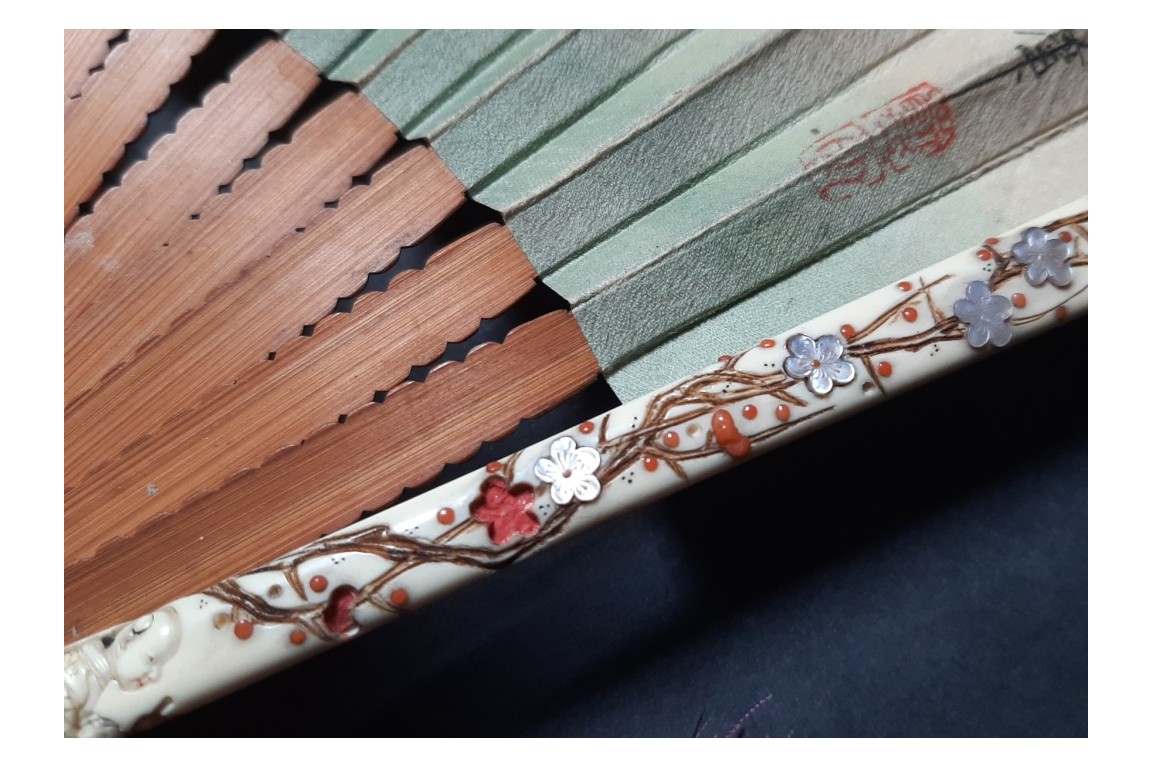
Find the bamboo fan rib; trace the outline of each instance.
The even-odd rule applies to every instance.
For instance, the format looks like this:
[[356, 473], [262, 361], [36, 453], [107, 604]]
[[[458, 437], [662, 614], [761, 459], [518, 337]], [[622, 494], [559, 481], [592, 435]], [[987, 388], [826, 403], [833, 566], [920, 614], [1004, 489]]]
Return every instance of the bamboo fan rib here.
[[[605, 31], [488, 33], [482, 40], [457, 32], [395, 33], [385, 37], [293, 29], [284, 38], [331, 74], [356, 83], [408, 136], [425, 136], [476, 198], [500, 211], [544, 280], [569, 300], [611, 384], [626, 400], [702, 365], [684, 334], [787, 276], [843, 248], [1085, 119], [1087, 105], [1086, 34], [1055, 31], [979, 31], [609, 32]], [[796, 302], [827, 310], [877, 286], [851, 280], [833, 286], [809, 280], [789, 286]], [[1056, 204], [1087, 193], [1083, 171], [1061, 189]], [[875, 249], [867, 271], [882, 272], [891, 255]], [[739, 348], [747, 338], [714, 338], [713, 348]], [[903, 270], [932, 262], [926, 252]], [[1039, 62], [1029, 51], [1040, 43], [1046, 52]], [[433, 71], [433, 77], [411, 78], [414, 71]], [[1051, 206], [1037, 200], [1035, 213]], [[1041, 179], [1053, 169], [1037, 167]]]
[[[589, 385], [598, 372], [593, 356], [581, 352], [584, 344], [578, 325], [562, 311], [537, 319], [512, 332], [503, 344], [484, 346], [473, 351], [464, 363], [450, 363], [434, 371], [424, 383], [411, 382], [394, 390], [383, 404], [364, 406], [342, 423], [321, 431], [298, 448], [276, 455], [257, 471], [238, 476], [214, 493], [193, 500], [173, 515], [142, 525], [132, 537], [107, 545], [99, 558], [66, 568], [65, 597], [70, 622], [83, 627], [104, 627], [112, 617], [138, 615], [182, 595], [187, 583], [210, 584], [234, 567], [236, 541], [246, 541], [245, 556], [255, 563], [268, 561], [327, 532], [356, 520], [362, 510], [380, 508], [396, 498], [406, 485], [416, 486], [435, 477], [446, 463], [458, 462], [472, 455], [483, 440], [499, 439], [513, 430], [522, 418], [532, 417]], [[145, 588], [128, 588], [106, 577], [124, 562], [134, 563], [133, 574]], [[547, 361], [549, 365], [522, 366], [525, 360]], [[510, 368], [524, 369], [515, 379], [505, 375]]]
[[[212, 34], [210, 30], [139, 30], [131, 32], [124, 44], [110, 51], [102, 63], [102, 68], [85, 79], [75, 97], [65, 101], [65, 177], [64, 222], [66, 227], [76, 218], [78, 207], [100, 184], [102, 174], [111, 168], [121, 155], [124, 146], [144, 128], [147, 114], [157, 108], [167, 95], [170, 84], [181, 78], [186, 71], [191, 57], [207, 44]], [[83, 65], [72, 64], [73, 75], [66, 74], [66, 91], [80, 79], [74, 72]]]
[[104, 30], [92, 29], [90, 30], [65, 30], [64, 43], [64, 97], [66, 101], [78, 97], [84, 84], [94, 72], [101, 68], [113, 42], [123, 31], [118, 29]]
[[[174, 511], [194, 494], [215, 489], [239, 467], [255, 466], [255, 462], [297, 442], [331, 424], [332, 414], [357, 403], [366, 408], [376, 390], [387, 391], [405, 381], [413, 360], [425, 365], [437, 359], [446, 341], [462, 340], [475, 331], [482, 317], [496, 317], [533, 288], [535, 274], [505, 228], [492, 225], [447, 246], [432, 257], [424, 268], [397, 274], [386, 291], [366, 294], [357, 300], [351, 312], [332, 315], [320, 320], [311, 336], [297, 336], [276, 351], [275, 365], [258, 365], [233, 386], [215, 390], [194, 408], [182, 412], [87, 477], [71, 499], [79, 509], [100, 509], [100, 516], [131, 524]], [[142, 499], [138, 490], [153, 483], [165, 493]], [[458, 298], [472, 291], [478, 295], [472, 304], [462, 304]], [[407, 321], [414, 316], [425, 316], [427, 321], [416, 324]], [[239, 430], [234, 425], [259, 425], [259, 429]], [[443, 311], [427, 314], [427, 307], [440, 307]]]
[[[195, 306], [199, 293], [187, 283], [183, 295], [157, 290], [170, 280], [186, 276], [211, 288], [235, 278], [235, 274], [218, 274], [221, 268], [238, 274], [245, 260], [236, 261], [245, 237], [278, 237], [291, 231], [291, 224], [303, 224], [309, 216], [283, 199], [294, 218], [285, 222], [268, 221], [276, 210], [258, 210], [256, 220], [232, 224], [231, 241], [232, 251], [208, 251], [197, 258], [188, 254], [188, 231], [212, 227], [219, 210], [249, 190], [219, 196], [219, 187], [237, 178], [245, 158], [257, 154], [271, 131], [282, 126], [316, 86], [318, 75], [280, 42], [268, 42], [238, 67], [229, 81], [214, 88], [205, 98], [204, 106], [185, 115], [176, 132], [158, 141], [146, 162], [132, 166], [119, 186], [100, 198], [93, 212], [68, 230], [65, 239], [65, 403], [70, 406], [125, 360], [125, 350], [134, 350], [151, 336], [164, 332], [172, 320]], [[348, 170], [354, 173], [371, 163], [363, 157], [376, 144], [378, 155], [386, 148], [387, 122], [366, 112], [357, 122], [352, 114], [341, 115], [351, 123], [344, 129], [357, 146], [331, 141], [332, 132], [319, 137], [317, 162], [343, 177], [308, 191], [322, 195], [317, 206], [346, 188]], [[303, 191], [270, 169], [259, 176], [275, 185], [270, 194], [283, 195], [282, 188]], [[211, 269], [207, 262], [227, 255], [226, 266]], [[146, 299], [138, 304], [131, 298], [142, 293]], [[265, 249], [271, 244], [265, 239], [256, 245]]]
[[[464, 202], [463, 189], [432, 151], [419, 145], [394, 146], [397, 132], [372, 104], [356, 93], [314, 97], [318, 72], [281, 42], [260, 44], [134, 166], [66, 234], [65, 636], [94, 631], [241, 570], [352, 521], [475, 452], [482, 441], [499, 439], [524, 419], [551, 408], [592, 381], [598, 368], [568, 312], [525, 323], [497, 345], [474, 349], [465, 361], [433, 370], [424, 383], [407, 382], [413, 368], [436, 363], [448, 343], [467, 340], [484, 318], [499, 316], [534, 287], [535, 273], [505, 227], [493, 225], [464, 236], [449, 220]], [[365, 291], [366, 279], [394, 264], [403, 248], [433, 238], [445, 246], [417, 269], [392, 275], [385, 291]], [[78, 132], [97, 117], [72, 115]], [[528, 359], [533, 375], [508, 377]], [[281, 507], [280, 491], [298, 499]], [[303, 483], [321, 496], [297, 493]], [[330, 314], [341, 296], [346, 310]]]
[[[416, 147], [377, 171], [369, 185], [354, 188], [341, 199], [340, 208], [322, 213], [300, 236], [291, 236], [212, 298], [210, 302], [149, 345], [147, 354], [117, 371], [116, 375], [66, 409], [66, 425], [73, 426], [65, 482], [77, 481], [109, 457], [110, 445], [124, 445], [154, 429], [169, 417], [193, 405], [214, 387], [228, 385], [236, 379], [231, 370], [265, 361], [269, 353], [330, 312], [336, 298], [354, 293], [370, 273], [389, 267], [402, 246], [419, 241], [463, 202], [463, 192], [430, 151]], [[207, 348], [198, 342], [224, 327], [234, 327], [226, 349]], [[261, 303], [251, 304], [248, 299], [255, 292]], [[184, 358], [187, 365], [173, 366], [172, 361]], [[109, 409], [114, 407], [119, 411], [113, 422]], [[197, 364], [211, 358], [213, 365]]]

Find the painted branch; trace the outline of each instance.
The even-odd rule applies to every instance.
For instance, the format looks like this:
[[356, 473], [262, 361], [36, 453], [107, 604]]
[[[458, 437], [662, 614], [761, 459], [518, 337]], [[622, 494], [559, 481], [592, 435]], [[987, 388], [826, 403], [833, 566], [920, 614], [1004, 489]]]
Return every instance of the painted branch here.
[[[389, 620], [477, 577], [635, 506], [670, 493], [965, 364], [980, 360], [992, 349], [1025, 339], [1087, 310], [1087, 203], [1084, 199], [1029, 226], [1018, 228], [731, 357], [725, 356], [712, 367], [311, 544], [249, 572], [161, 608], [131, 624], [117, 626], [65, 648], [65, 732], [74, 735], [112, 735], [153, 724]], [[313, 478], [305, 474], [280, 492], [285, 502], [307, 492]], [[322, 511], [325, 499], [316, 496], [306, 503]]]

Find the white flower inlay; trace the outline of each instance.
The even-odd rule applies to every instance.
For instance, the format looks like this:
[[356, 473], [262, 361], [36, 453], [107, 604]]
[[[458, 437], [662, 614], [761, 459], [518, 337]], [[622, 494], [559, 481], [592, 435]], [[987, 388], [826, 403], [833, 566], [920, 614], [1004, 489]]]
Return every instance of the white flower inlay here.
[[784, 370], [789, 376], [799, 379], [805, 379], [812, 392], [821, 396], [828, 394], [835, 385], [844, 385], [853, 381], [856, 373], [854, 366], [849, 362], [842, 359], [844, 352], [842, 343], [834, 335], [824, 335], [815, 340], [804, 334], [796, 334], [788, 339], [786, 346], [791, 355], [784, 361]]
[[1025, 273], [1026, 280], [1033, 286], [1040, 286], [1046, 281], [1060, 287], [1067, 286], [1072, 280], [1072, 270], [1067, 262], [1075, 255], [1075, 245], [1071, 241], [1066, 242], [1059, 237], [1048, 239], [1046, 230], [1036, 227], [1032, 227], [1025, 231], [1023, 240], [1014, 244], [1011, 248], [1015, 261], [1026, 266]]
[[1012, 306], [1010, 300], [1006, 297], [994, 294], [987, 283], [980, 281], [973, 281], [967, 286], [965, 299], [957, 300], [954, 304], [954, 314], [962, 322], [968, 325], [966, 336], [968, 343], [975, 348], [980, 348], [990, 343], [996, 347], [1003, 347], [1011, 341], [1012, 331], [1006, 322], [1012, 314]]
[[545, 457], [538, 459], [534, 467], [535, 475], [541, 480], [550, 484], [550, 494], [555, 503], [559, 505], [567, 504], [574, 498], [582, 502], [591, 501], [599, 495], [601, 488], [599, 479], [593, 474], [600, 464], [600, 453], [592, 447], [577, 447], [574, 439], [569, 436], [562, 436], [554, 441], [549, 449], [551, 458]]

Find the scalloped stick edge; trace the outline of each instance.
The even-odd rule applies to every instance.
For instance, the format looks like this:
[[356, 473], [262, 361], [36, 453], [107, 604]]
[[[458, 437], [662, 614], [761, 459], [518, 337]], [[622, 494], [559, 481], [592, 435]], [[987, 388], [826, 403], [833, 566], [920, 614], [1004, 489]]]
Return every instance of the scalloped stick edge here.
[[354, 178], [373, 167], [395, 143], [397, 137], [390, 123], [362, 96], [344, 93], [300, 126], [287, 143], [270, 149], [260, 168], [239, 174], [229, 194], [217, 193], [204, 204], [196, 221], [184, 216], [162, 243], [141, 245], [138, 258], [116, 270], [115, 279], [102, 286], [100, 307], [90, 307], [87, 325], [99, 331], [74, 341], [66, 366], [66, 404], [102, 385], [229, 285], [326, 210], [323, 204], [348, 192]]
[[[475, 332], [484, 318], [501, 314], [534, 286], [535, 272], [505, 227], [493, 224], [451, 243], [432, 256], [423, 270], [410, 270], [397, 275], [386, 291], [360, 297], [351, 313], [331, 314], [319, 323], [313, 336], [300, 336], [284, 347], [274, 360], [258, 364], [234, 386], [219, 390], [193, 409], [165, 422], [155, 433], [136, 442], [65, 494], [66, 518], [73, 524], [86, 519], [102, 520], [101, 530], [109, 530], [107, 521], [116, 521], [115, 530], [131, 532], [155, 517], [173, 512], [197, 497], [222, 487], [233, 475], [262, 466], [281, 451], [306, 441], [344, 415], [370, 402], [375, 391], [393, 389], [416, 366], [438, 359], [448, 343], [465, 339]], [[405, 320], [422, 313], [428, 319], [411, 332]], [[472, 290], [470, 301], [458, 300]]]
[[174, 31], [136, 30], [129, 34], [127, 42], [111, 51], [105, 61], [105, 68], [91, 76], [85, 86], [85, 98], [66, 102], [64, 107], [65, 125], [65, 187], [64, 224], [66, 228], [76, 219], [79, 205], [99, 187], [103, 173], [111, 168], [123, 154], [126, 145], [142, 131], [147, 122], [147, 115], [161, 106], [168, 96], [171, 84], [183, 77], [191, 65], [192, 56], [202, 50], [214, 34], [212, 30], [178, 30]]
[[[268, 350], [299, 335], [302, 324], [316, 324], [330, 312], [336, 297], [346, 295], [364, 283], [367, 275], [393, 263], [404, 245], [421, 240], [464, 202], [463, 189], [430, 149], [415, 146], [384, 165], [368, 185], [355, 187], [342, 198], [348, 202], [316, 218], [299, 238], [284, 243], [216, 295], [121, 372], [66, 408], [66, 484], [76, 483], [96, 467], [174, 415], [195, 406], [214, 389], [233, 384], [248, 367], [266, 361]], [[218, 340], [208, 365], [203, 354], [187, 360], [203, 338]]]
[[65, 102], [78, 99], [82, 96], [88, 80], [95, 74], [94, 70], [102, 65], [110, 52], [113, 41], [124, 32], [120, 29], [65, 29], [64, 34], [64, 94]]

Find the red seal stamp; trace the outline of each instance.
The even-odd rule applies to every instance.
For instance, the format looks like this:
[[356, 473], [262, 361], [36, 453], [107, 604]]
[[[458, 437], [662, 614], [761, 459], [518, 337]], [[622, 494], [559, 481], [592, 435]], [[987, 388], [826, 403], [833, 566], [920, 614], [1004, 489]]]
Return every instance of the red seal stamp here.
[[928, 83], [921, 83], [903, 94], [820, 137], [801, 153], [800, 161], [804, 169], [814, 171], [820, 197], [826, 200], [849, 200], [858, 192], [860, 187], [875, 187], [893, 175], [903, 174], [919, 159], [942, 154], [953, 142], [956, 135], [955, 122], [942, 90]]

